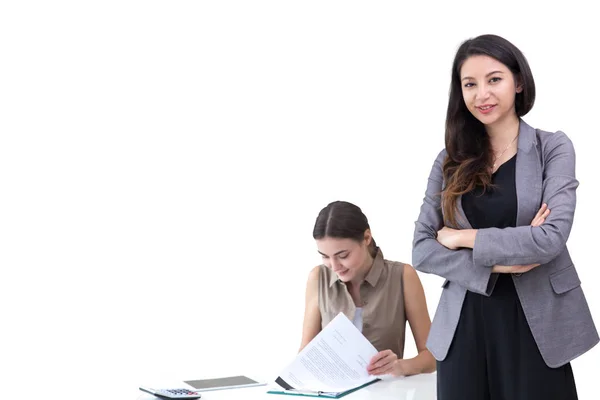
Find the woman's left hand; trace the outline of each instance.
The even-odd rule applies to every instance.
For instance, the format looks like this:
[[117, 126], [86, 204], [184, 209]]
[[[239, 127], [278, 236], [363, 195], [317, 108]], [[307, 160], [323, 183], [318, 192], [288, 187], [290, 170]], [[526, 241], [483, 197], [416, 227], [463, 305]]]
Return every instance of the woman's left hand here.
[[374, 356], [367, 367], [367, 370], [370, 375], [380, 375], [391, 374], [398, 359], [397, 355], [392, 351], [388, 349], [388, 350], [381, 351]]
[[455, 250], [461, 247], [460, 242], [461, 236], [461, 232], [460, 230], [444, 227], [438, 231], [437, 236], [437, 241], [448, 249]]

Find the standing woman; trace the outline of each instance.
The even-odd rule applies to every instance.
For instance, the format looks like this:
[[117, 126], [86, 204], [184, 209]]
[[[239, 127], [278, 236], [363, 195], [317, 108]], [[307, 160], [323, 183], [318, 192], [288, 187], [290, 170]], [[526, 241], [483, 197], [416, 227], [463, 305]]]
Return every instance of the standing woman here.
[[570, 362], [597, 344], [599, 338], [566, 244], [572, 226], [576, 202], [575, 152], [572, 143], [563, 132], [547, 132], [532, 128], [521, 119], [533, 106], [535, 95], [534, 80], [527, 62], [520, 50], [503, 38], [493, 35], [483, 35], [466, 41], [459, 47], [453, 63], [450, 94], [446, 120], [445, 147], [434, 162], [415, 230], [413, 246], [413, 265], [417, 270], [438, 275], [446, 279], [428, 339], [427, 346], [438, 361], [438, 399], [483, 400], [488, 399], [569, 400], [578, 398]]

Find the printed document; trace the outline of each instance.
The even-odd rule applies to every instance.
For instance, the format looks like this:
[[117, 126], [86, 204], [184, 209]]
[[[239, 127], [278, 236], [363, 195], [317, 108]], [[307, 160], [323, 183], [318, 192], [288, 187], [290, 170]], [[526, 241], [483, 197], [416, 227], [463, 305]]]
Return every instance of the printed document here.
[[374, 347], [343, 313], [340, 313], [300, 352], [292, 363], [286, 367], [275, 382], [285, 391], [328, 393], [334, 394], [349, 391], [365, 385], [379, 379], [367, 373], [367, 367], [372, 357], [379, 352]]

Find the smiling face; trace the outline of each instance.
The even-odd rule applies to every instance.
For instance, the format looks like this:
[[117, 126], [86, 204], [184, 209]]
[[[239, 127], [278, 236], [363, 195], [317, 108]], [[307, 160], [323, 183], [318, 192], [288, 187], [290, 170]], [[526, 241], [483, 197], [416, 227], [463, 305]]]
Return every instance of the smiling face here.
[[372, 260], [368, 247], [371, 240], [370, 232], [366, 232], [364, 240], [358, 241], [353, 239], [343, 238], [345, 239], [327, 237], [316, 240], [318, 251], [322, 255], [323, 263], [335, 273], [341, 281], [345, 282], [362, 280], [366, 274], [367, 269], [371, 266]]
[[518, 85], [512, 72], [502, 63], [491, 57], [483, 55], [475, 55], [466, 59], [460, 70], [463, 99], [469, 111], [482, 123], [487, 127], [501, 123], [509, 118], [516, 118], [515, 105], [516, 94], [522, 92], [522, 86]]

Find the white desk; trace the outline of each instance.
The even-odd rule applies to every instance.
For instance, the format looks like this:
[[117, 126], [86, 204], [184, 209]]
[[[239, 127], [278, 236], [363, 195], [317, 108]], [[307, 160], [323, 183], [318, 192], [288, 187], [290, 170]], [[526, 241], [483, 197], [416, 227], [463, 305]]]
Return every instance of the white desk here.
[[[424, 374], [400, 378], [387, 378], [384, 380], [368, 386], [343, 397], [344, 400], [423, 400], [436, 400], [436, 373], [431, 374]], [[247, 388], [223, 390], [202, 392], [202, 400], [281, 400], [310, 399], [312, 397], [302, 397], [283, 395], [277, 395], [265, 393], [269, 386], [260, 386]], [[139, 400], [152, 400], [157, 398], [154, 396], [140, 392]], [[179, 387], [184, 387], [188, 385], [182, 383]]]

